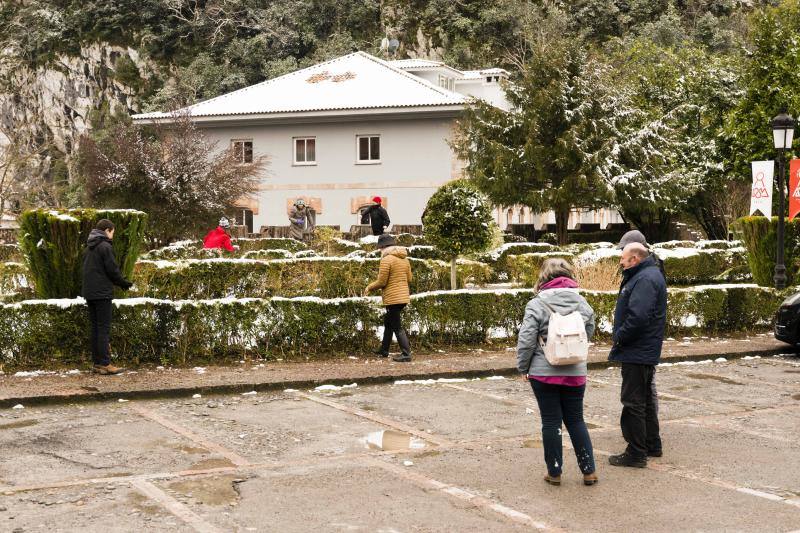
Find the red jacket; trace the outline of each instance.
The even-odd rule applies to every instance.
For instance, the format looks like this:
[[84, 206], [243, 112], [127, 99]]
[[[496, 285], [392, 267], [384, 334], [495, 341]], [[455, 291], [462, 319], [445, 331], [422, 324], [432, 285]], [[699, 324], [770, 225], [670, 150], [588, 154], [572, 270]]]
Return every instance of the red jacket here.
[[230, 237], [223, 228], [218, 226], [216, 229], [210, 231], [203, 240], [203, 248], [212, 249], [222, 248], [228, 251], [234, 251]]

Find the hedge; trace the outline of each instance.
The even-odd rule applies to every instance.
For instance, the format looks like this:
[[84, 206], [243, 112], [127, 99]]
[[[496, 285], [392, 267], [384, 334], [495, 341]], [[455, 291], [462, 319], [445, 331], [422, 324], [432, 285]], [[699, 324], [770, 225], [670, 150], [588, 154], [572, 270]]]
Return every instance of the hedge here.
[[238, 246], [238, 250], [231, 252], [219, 249], [204, 249], [202, 240], [189, 240], [179, 241], [165, 247], [151, 250], [141, 255], [139, 259], [150, 260], [171, 260], [194, 259], [205, 259], [217, 257], [240, 257], [252, 252], [267, 250], [284, 250], [290, 252], [297, 252], [308, 249], [307, 245], [294, 239], [280, 238], [236, 238], [231, 241], [233, 245]]
[[[774, 286], [773, 278], [776, 260], [777, 246], [777, 216], [770, 219], [763, 217], [744, 217], [737, 220], [734, 224], [735, 230], [741, 234], [742, 241], [747, 250], [747, 258], [754, 282], [762, 286]], [[785, 222], [784, 240], [785, 244], [785, 258], [784, 263], [786, 267], [787, 286], [793, 284], [798, 270], [800, 259], [800, 219], [787, 220]]]
[[16, 262], [2, 262], [0, 265], [0, 295], [10, 295], [18, 293], [20, 290], [29, 288], [28, 270], [24, 264]]
[[23, 259], [22, 251], [17, 244], [0, 244], [0, 262], [21, 262]]
[[[330, 298], [360, 295], [368, 284], [377, 278], [379, 259], [349, 258], [324, 258], [320, 257], [280, 260], [217, 259], [170, 262], [139, 261], [134, 276], [135, 296], [175, 299], [200, 299], [234, 297], [246, 297], [267, 298], [275, 296], [291, 297], [309, 295]], [[411, 285], [412, 292], [422, 292], [447, 288], [449, 283], [449, 265], [443, 262], [411, 259], [414, 278]], [[458, 265], [460, 283], [484, 283], [489, 276], [489, 268], [481, 263], [463, 262]]]
[[89, 233], [100, 219], [110, 219], [116, 227], [113, 246], [116, 258], [124, 277], [130, 277], [142, 244], [147, 218], [145, 213], [132, 210], [106, 210], [84, 209], [60, 210], [36, 209], [25, 211], [20, 217], [20, 243], [37, 295], [48, 298], [74, 297], [80, 294], [82, 282], [82, 259]]
[[[367, 353], [376, 346], [383, 312], [379, 298], [349, 298], [325, 300], [312, 297], [293, 298], [181, 301], [146, 299], [116, 300], [115, 320], [112, 326], [112, 346], [117, 361], [123, 364], [167, 364], [194, 365], [250, 355], [266, 358], [308, 359], [327, 355]], [[506, 343], [513, 342], [523, 316], [526, 303], [534, 294], [531, 289], [496, 291], [445, 291], [414, 295], [404, 317], [414, 347], [430, 349], [452, 345], [481, 344], [499, 339]], [[0, 305], [0, 355], [5, 368], [37, 368], [88, 363], [88, 321], [83, 299], [35, 301]], [[670, 290], [667, 336], [716, 334], [768, 328], [784, 294], [748, 284]], [[610, 335], [616, 292], [583, 291], [584, 295], [595, 310], [598, 324], [597, 339], [607, 340]]]
[[556, 258], [562, 258], [574, 263], [574, 255], [566, 252], [546, 252], [542, 253], [531, 253], [519, 255], [508, 255], [505, 259], [506, 269], [508, 280], [516, 282], [521, 284], [525, 287], [534, 287], [538, 279], [541, 268], [543, 264], [547, 259]]

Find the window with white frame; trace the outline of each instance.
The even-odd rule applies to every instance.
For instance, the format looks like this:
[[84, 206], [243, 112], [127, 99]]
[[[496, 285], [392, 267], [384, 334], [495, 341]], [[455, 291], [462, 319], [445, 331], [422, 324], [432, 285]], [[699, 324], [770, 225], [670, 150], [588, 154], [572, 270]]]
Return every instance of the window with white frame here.
[[357, 135], [357, 163], [365, 164], [366, 163], [380, 163], [380, 136], [376, 135]]
[[455, 78], [443, 75], [438, 75], [438, 82], [439, 86], [454, 92], [455, 82]]
[[303, 137], [301, 138], [294, 138], [294, 165], [316, 165], [316, 141], [315, 137]]
[[253, 141], [249, 139], [233, 139], [231, 142], [231, 147], [236, 161], [243, 164], [248, 164], [253, 162]]

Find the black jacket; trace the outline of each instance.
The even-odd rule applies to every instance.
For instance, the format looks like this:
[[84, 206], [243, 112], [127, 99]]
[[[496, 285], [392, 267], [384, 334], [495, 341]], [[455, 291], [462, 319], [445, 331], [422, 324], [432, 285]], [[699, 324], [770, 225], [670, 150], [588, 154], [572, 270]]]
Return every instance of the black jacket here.
[[115, 259], [111, 241], [102, 230], [92, 229], [87, 242], [87, 248], [84, 255], [83, 270], [83, 280], [82, 295], [87, 300], [113, 299], [113, 284], [125, 289], [131, 288], [132, 283], [125, 279], [122, 275]]
[[623, 272], [623, 279], [615, 310], [613, 332], [613, 345], [609, 356], [610, 360], [628, 363], [656, 365], [660, 359], [666, 322], [667, 304], [666, 281], [659, 268], [658, 261], [651, 255], [638, 265]]
[[390, 219], [385, 208], [378, 204], [367, 207], [362, 215], [361, 223], [364, 224], [368, 223], [371, 225], [373, 232], [382, 232], [384, 228], [390, 226]]

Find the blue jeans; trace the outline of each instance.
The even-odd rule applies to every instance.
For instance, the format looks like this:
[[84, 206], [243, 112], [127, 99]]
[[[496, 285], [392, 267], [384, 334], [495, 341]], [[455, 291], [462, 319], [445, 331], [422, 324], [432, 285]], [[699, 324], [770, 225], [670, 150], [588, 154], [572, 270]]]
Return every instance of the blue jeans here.
[[530, 383], [538, 403], [542, 422], [542, 437], [546, 465], [550, 476], [561, 476], [563, 461], [561, 428], [563, 423], [566, 427], [574, 448], [579, 468], [584, 475], [594, 473], [595, 467], [592, 445], [588, 430], [583, 418], [583, 401], [585, 390], [585, 385], [576, 387], [548, 384], [532, 379]]

